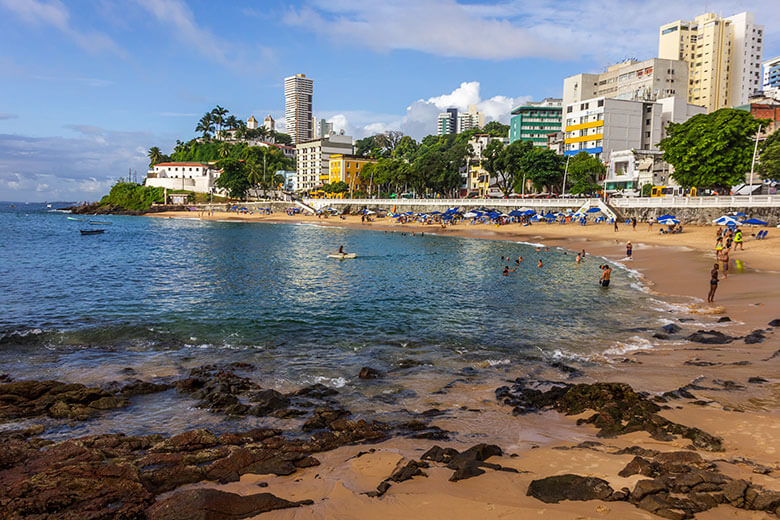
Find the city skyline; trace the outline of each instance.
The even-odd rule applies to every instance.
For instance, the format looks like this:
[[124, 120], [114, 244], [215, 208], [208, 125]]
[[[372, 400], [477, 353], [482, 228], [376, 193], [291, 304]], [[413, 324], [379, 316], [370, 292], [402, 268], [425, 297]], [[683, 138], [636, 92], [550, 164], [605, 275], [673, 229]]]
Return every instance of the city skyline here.
[[[527, 6], [520, 2], [503, 2], [492, 5], [441, 0], [396, 3], [392, 6], [346, 1], [332, 5], [317, 1], [292, 3], [270, 8], [249, 3], [222, 8], [202, 2], [136, 0], [127, 4], [107, 0], [90, 9], [60, 1], [0, 0], [0, 63], [8, 80], [0, 88], [0, 200], [97, 199], [129, 168], [145, 172], [147, 148], [156, 145], [169, 152], [176, 140], [195, 137], [194, 126], [202, 113], [218, 103], [242, 119], [272, 115], [278, 122], [284, 119], [283, 78], [302, 72], [315, 81], [313, 115], [357, 138], [394, 128], [417, 138], [436, 133], [436, 115], [451, 106], [463, 111], [472, 103], [490, 120], [508, 123], [512, 108], [527, 101], [561, 96], [564, 77], [601, 70], [626, 58], [649, 59], [657, 55], [659, 25], [711, 11], [727, 17], [748, 10], [767, 25], [763, 61], [780, 54], [780, 27], [772, 24], [772, 1], [735, 4], [723, 2], [683, 6], [661, 2], [625, 2], [612, 6], [624, 10], [620, 25], [597, 17], [610, 6], [587, 3], [549, 2]], [[576, 8], [580, 24], [562, 20]], [[471, 29], [472, 38], [451, 37], [464, 29]]]

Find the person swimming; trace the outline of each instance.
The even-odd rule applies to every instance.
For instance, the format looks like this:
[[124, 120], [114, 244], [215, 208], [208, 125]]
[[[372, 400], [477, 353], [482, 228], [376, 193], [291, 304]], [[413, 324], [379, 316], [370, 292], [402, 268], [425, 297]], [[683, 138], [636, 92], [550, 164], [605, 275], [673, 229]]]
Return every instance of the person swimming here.
[[510, 270], [508, 266], [505, 266], [502, 274], [507, 277], [510, 272], [514, 272], [518, 269], [517, 268], [511, 269]]
[[538, 261], [538, 266], [536, 267], [541, 268], [543, 267], [543, 265], [542, 261], [540, 258]]
[[575, 261], [578, 265], [581, 261], [581, 257], [580, 253], [577, 253], [575, 260]]

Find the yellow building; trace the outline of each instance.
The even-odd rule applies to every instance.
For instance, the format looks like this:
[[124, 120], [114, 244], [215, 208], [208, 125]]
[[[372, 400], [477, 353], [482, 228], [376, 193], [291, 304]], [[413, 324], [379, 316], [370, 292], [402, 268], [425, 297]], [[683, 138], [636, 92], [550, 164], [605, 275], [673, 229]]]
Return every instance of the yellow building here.
[[661, 26], [659, 32], [659, 58], [684, 61], [688, 63], [688, 103], [703, 106], [710, 112], [726, 107], [738, 106], [746, 103], [750, 95], [760, 88], [759, 76], [762, 47], [763, 26], [754, 24], [752, 13], [745, 12], [724, 19], [713, 13], [706, 13], [696, 17], [694, 21], [676, 21]]
[[336, 182], [345, 182], [350, 188], [350, 192], [358, 190], [365, 190], [369, 183], [362, 181], [359, 176], [361, 170], [366, 164], [373, 163], [377, 163], [376, 159], [368, 158], [354, 155], [340, 154], [330, 155], [329, 166], [329, 176], [326, 182], [332, 184]]
[[489, 190], [489, 185], [490, 175], [478, 162], [475, 166], [473, 163], [470, 167], [468, 186], [468, 193], [471, 194], [476, 193], [481, 197], [487, 197]]

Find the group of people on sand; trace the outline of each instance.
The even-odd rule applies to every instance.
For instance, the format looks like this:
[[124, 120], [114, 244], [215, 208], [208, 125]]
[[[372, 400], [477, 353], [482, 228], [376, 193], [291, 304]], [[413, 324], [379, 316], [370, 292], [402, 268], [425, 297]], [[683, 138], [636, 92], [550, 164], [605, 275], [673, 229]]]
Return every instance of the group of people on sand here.
[[714, 302], [714, 296], [718, 286], [720, 278], [720, 272], [722, 272], [722, 279], [727, 279], [730, 263], [730, 251], [736, 251], [737, 249], [744, 250], [743, 241], [743, 233], [741, 228], [732, 229], [719, 227], [716, 231], [716, 243], [715, 250], [716, 260], [711, 271], [710, 286], [707, 300], [708, 304]]

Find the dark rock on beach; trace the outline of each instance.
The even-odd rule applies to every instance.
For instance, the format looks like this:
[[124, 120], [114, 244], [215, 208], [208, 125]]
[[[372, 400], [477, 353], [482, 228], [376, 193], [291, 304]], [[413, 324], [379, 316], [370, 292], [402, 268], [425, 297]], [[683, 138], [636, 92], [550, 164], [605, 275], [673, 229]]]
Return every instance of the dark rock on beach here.
[[379, 371], [373, 368], [369, 367], [363, 367], [360, 371], [358, 377], [365, 380], [368, 379], [377, 379], [382, 376]]
[[720, 317], [717, 321], [717, 323], [731, 322], [732, 320], [727, 316], [722, 316], [724, 317]]
[[763, 330], [758, 329], [745, 336], [744, 340], [746, 344], [754, 344], [761, 343], [766, 337]]
[[780, 327], [780, 319], [774, 319], [768, 323], [769, 326], [774, 327]]
[[530, 484], [527, 491], [527, 496], [531, 496], [546, 503], [557, 503], [563, 500], [583, 501], [596, 499], [607, 500], [614, 492], [607, 481], [593, 477], [584, 477], [572, 474], [565, 474], [534, 480]]
[[153, 520], [237, 520], [254, 516], [268, 511], [298, 507], [312, 501], [293, 502], [277, 497], [270, 493], [261, 493], [244, 496], [214, 489], [204, 488], [180, 491], [163, 500], [156, 503], [146, 510], [147, 519]]
[[659, 415], [660, 406], [646, 397], [637, 393], [628, 385], [621, 383], [570, 384], [556, 383], [543, 390], [536, 388], [534, 384], [519, 377], [512, 387], [504, 386], [496, 390], [497, 399], [504, 404], [513, 407], [513, 415], [531, 413], [551, 409], [570, 415], [576, 415], [592, 409], [595, 413], [586, 419], [580, 419], [578, 423], [592, 424], [599, 429], [598, 435], [602, 437], [610, 437], [638, 431], [647, 431], [654, 438], [660, 440], [671, 440], [677, 435], [690, 439], [695, 447], [715, 451], [722, 451], [722, 440], [695, 427], [690, 427], [675, 423]]
[[681, 327], [673, 323], [671, 323], [661, 327], [661, 330], [667, 334], [675, 334], [681, 331], [682, 329]]
[[704, 344], [728, 344], [734, 341], [736, 338], [727, 335], [721, 332], [713, 330], [707, 331], [700, 330], [684, 338], [689, 341]]

